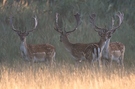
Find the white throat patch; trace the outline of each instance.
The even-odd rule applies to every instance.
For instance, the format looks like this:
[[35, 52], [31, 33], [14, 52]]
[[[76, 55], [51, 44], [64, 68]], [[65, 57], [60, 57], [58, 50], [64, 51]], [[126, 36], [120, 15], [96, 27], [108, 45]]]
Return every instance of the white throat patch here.
[[25, 57], [27, 54], [28, 53], [24, 42], [22, 42], [20, 46], [20, 50], [24, 53]]

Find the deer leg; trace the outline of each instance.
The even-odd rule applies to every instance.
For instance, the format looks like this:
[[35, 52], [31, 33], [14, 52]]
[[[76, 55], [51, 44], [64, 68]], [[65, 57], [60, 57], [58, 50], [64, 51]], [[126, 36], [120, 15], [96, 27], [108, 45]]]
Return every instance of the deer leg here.
[[107, 64], [107, 59], [105, 58], [101, 58], [101, 60], [102, 64], [101, 62], [102, 66], [105, 66], [106, 68]]
[[123, 61], [124, 57], [122, 54], [121, 57], [119, 59], [119, 65], [122, 69], [123, 70], [124, 69], [124, 65]]
[[94, 64], [98, 59], [97, 60], [97, 55], [94, 53], [93, 52], [91, 56], [89, 53], [86, 59], [90, 62], [90, 63], [92, 66], [92, 67], [96, 66]]
[[29, 59], [27, 55], [24, 55], [26, 54], [22, 51], [21, 50], [21, 54], [24, 60], [29, 61]]
[[79, 58], [79, 62], [81, 62], [85, 60], [86, 60], [85, 56], [81, 56], [83, 57]]
[[53, 65], [54, 59], [53, 61], [54, 57], [52, 56], [50, 56], [46, 58], [47, 63], [51, 65]]
[[98, 67], [101, 68], [102, 68], [102, 64], [101, 60], [102, 54], [100, 52], [99, 55], [97, 59], [98, 63]]
[[21, 51], [21, 54], [22, 58], [26, 59], [25, 55], [23, 51]]
[[37, 62], [37, 58], [35, 56], [32, 58], [32, 62], [35, 63]]
[[113, 61], [111, 57], [109, 64], [109, 68], [112, 68], [112, 61]]
[[50, 60], [50, 64], [53, 65], [55, 60], [55, 57], [51, 57]]
[[104, 58], [101, 59], [102, 65], [104, 68], [108, 68], [109, 62], [110, 61], [106, 58], [102, 59]]
[[51, 63], [51, 65], [54, 63], [55, 59], [56, 52], [53, 51], [51, 54], [52, 55], [49, 55], [50, 60], [49, 60]]
[[124, 62], [123, 64], [124, 56], [124, 55], [121, 56], [121, 60], [120, 63], [121, 61], [121, 66], [125, 67], [124, 66]]
[[53, 56], [53, 61], [55, 61], [55, 57], [56, 53], [54, 53]]
[[100, 63], [102, 63], [100, 58], [99, 60], [98, 58], [98, 67], [101, 68], [102, 68], [102, 64]]
[[24, 54], [22, 50], [21, 53], [21, 55], [24, 59]]

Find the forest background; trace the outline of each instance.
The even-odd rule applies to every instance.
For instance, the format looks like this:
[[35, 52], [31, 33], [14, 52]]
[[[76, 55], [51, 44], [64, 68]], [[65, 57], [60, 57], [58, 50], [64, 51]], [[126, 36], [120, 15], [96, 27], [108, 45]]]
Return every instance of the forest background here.
[[[38, 25], [37, 30], [31, 33], [30, 34], [27, 38], [27, 43], [32, 44], [50, 43], [56, 47], [57, 54], [56, 56], [56, 60], [68, 60], [72, 59], [68, 52], [64, 49], [63, 43], [60, 42], [59, 39], [60, 34], [55, 31], [54, 29], [55, 15], [57, 11], [60, 15], [62, 19], [63, 23], [63, 28], [64, 28], [68, 31], [74, 29], [76, 22], [73, 15], [77, 13], [77, 12], [80, 13], [81, 17], [81, 23], [78, 28], [78, 30], [68, 36], [71, 43], [88, 43], [97, 42], [99, 41], [99, 37], [97, 33], [93, 30], [92, 26], [89, 21], [89, 15], [93, 13], [97, 14], [96, 15], [96, 23], [101, 27], [105, 27], [110, 28], [111, 26], [111, 20], [114, 15], [119, 11], [120, 11], [125, 14], [124, 15], [124, 19], [122, 25], [117, 30], [114, 34], [111, 40], [113, 43], [113, 41], [117, 41], [122, 43], [126, 46], [125, 57], [124, 62], [130, 65], [130, 64], [135, 63], [135, 36], [135, 18], [134, 14], [135, 14], [134, 0], [102, 0], [1, 0], [0, 3], [0, 49], [1, 47], [0, 54], [0, 59], [3, 61], [7, 61], [11, 62], [15, 60], [23, 60], [21, 59], [20, 50], [20, 40], [18, 36], [15, 32], [13, 32], [9, 23], [9, 16], [13, 16], [14, 25], [17, 29], [22, 30], [22, 31], [31, 29], [34, 25], [34, 20], [33, 22], [32, 16], [36, 15], [38, 19]], [[118, 24], [118, 18], [115, 18], [115, 24]]]

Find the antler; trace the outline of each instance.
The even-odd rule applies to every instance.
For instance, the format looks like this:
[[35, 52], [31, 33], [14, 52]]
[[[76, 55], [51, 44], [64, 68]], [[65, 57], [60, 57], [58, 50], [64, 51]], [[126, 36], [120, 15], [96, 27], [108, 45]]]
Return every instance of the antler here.
[[21, 32], [19, 30], [15, 29], [14, 25], [13, 24], [12, 17], [10, 17], [10, 23], [12, 27], [12, 30], [16, 32]]
[[35, 25], [33, 29], [26, 32], [28, 33], [34, 31], [36, 28], [38, 23], [36, 15], [35, 17], [33, 17], [35, 21]]
[[119, 19], [119, 23], [118, 26], [114, 27], [114, 19], [112, 17], [112, 26], [111, 31], [113, 31], [113, 32], [118, 28], [119, 28], [122, 23], [124, 18], [124, 14], [119, 11], [116, 15]]
[[62, 33], [62, 32], [59, 27], [58, 22], [58, 15], [60, 14], [56, 13], [56, 17], [55, 28], [54, 28], [57, 32]]
[[[12, 21], [12, 17], [10, 17], [10, 23], [12, 27], [13, 31], [18, 32], [22, 32], [16, 29], [15, 28]], [[33, 29], [28, 31], [27, 32], [27, 33], [31, 32], [36, 29], [38, 21], [37, 23], [37, 18], [35, 17], [37, 16], [33, 17], [35, 21], [35, 25]], [[25, 32], [26, 34], [26, 31]]]
[[90, 17], [90, 22], [94, 27], [95, 29], [94, 30], [98, 32], [99, 31], [101, 31], [105, 28], [102, 28], [98, 27], [95, 23], [95, 19], [96, 15], [94, 14], [92, 14], [88, 17]]
[[[66, 32], [66, 31], [64, 32], [69, 33], [74, 32], [77, 28], [79, 24], [80, 20], [80, 15], [78, 13], [74, 15], [76, 20], [77, 24], [73, 30], [71, 31]], [[59, 28], [58, 21], [58, 15], [60, 14], [56, 13], [56, 17], [55, 28], [54, 28], [57, 32], [62, 33], [63, 31]]]
[[112, 29], [114, 26], [114, 21], [115, 21], [113, 17], [112, 18]]
[[66, 33], [70, 33], [75, 31], [76, 29], [77, 31], [77, 28], [80, 22], [80, 14], [78, 13], [74, 15], [77, 23], [76, 27], [71, 31], [66, 32]]

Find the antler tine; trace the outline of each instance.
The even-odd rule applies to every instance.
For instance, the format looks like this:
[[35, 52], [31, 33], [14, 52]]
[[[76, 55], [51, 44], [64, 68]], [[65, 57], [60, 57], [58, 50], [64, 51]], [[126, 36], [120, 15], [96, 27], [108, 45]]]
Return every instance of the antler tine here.
[[[114, 27], [112, 25], [112, 29], [110, 30], [116, 30], [119, 26], [120, 28], [120, 26], [122, 23], [124, 18], [124, 14], [119, 11], [119, 12], [115, 14], [119, 19], [119, 23], [118, 26]], [[114, 24], [114, 22], [111, 23]]]
[[36, 14], [35, 17], [33, 17], [35, 21], [35, 25], [33, 29], [36, 29], [38, 23]]
[[115, 21], [113, 17], [112, 18], [112, 29], [114, 26], [114, 21]]
[[77, 30], [77, 28], [80, 22], [80, 14], [78, 13], [77, 12], [74, 16], [76, 20], [77, 24], [73, 30], [71, 31], [66, 32], [69, 33], [76, 31], [74, 30]]
[[94, 14], [92, 14], [88, 17], [90, 17], [90, 23], [94, 26], [94, 30], [97, 31], [97, 32], [103, 30], [101, 29], [105, 29], [103, 28], [98, 27], [95, 23], [95, 19], [96, 15]]
[[15, 29], [15, 28], [12, 21], [12, 17], [10, 17], [10, 23], [12, 27], [12, 30], [16, 32], [21, 32], [19, 30]]
[[63, 32], [59, 29], [58, 20], [58, 15], [60, 14], [56, 13], [56, 17], [55, 24], [55, 28], [54, 28], [57, 32], [61, 33]]
[[36, 14], [33, 18], [34, 18], [35, 22], [34, 28], [31, 30], [27, 31], [28, 33], [34, 31], [36, 28], [38, 23]]

